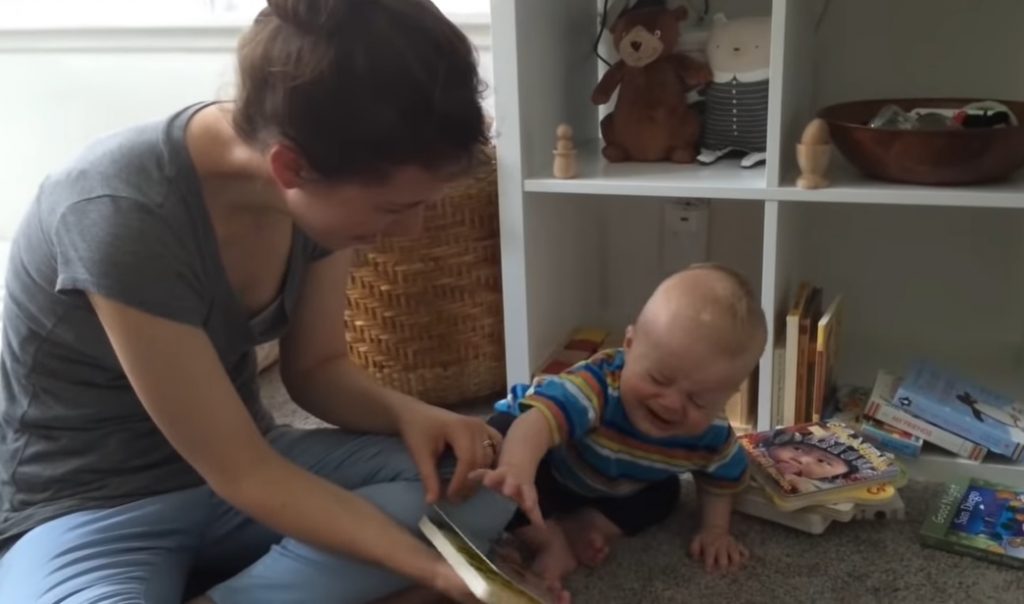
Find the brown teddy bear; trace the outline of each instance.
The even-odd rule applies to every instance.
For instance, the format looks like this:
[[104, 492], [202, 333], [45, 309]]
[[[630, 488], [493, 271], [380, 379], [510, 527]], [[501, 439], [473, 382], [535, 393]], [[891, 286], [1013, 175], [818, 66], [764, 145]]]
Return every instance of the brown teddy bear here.
[[634, 8], [619, 15], [610, 30], [620, 59], [607, 70], [593, 91], [592, 102], [596, 105], [607, 104], [617, 87], [619, 91], [616, 107], [601, 121], [601, 132], [605, 144], [601, 152], [608, 161], [671, 161], [681, 163], [692, 163], [697, 156], [700, 131], [700, 117], [688, 106], [687, 93], [710, 82], [711, 72], [706, 64], [675, 51], [679, 36], [679, 22], [687, 18], [687, 9], [681, 6], [674, 8]]

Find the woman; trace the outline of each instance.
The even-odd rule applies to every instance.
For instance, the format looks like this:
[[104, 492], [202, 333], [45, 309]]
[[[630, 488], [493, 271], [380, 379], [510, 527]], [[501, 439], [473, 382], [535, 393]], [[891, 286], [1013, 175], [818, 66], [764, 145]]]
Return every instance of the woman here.
[[[416, 232], [425, 204], [438, 196], [445, 183], [469, 170], [485, 136], [474, 52], [467, 38], [427, 0], [271, 0], [239, 44], [239, 89], [236, 102], [193, 105], [164, 120], [112, 134], [91, 145], [78, 159], [45, 180], [13, 243], [4, 316], [0, 429], [0, 536], [7, 551], [0, 561], [0, 602], [182, 602], [189, 576], [225, 577], [201, 597], [208, 603], [368, 602], [418, 584], [462, 602], [476, 601], [447, 564], [413, 532], [427, 500], [469, 498], [468, 472], [493, 464], [500, 437], [480, 420], [442, 410], [377, 385], [346, 359], [343, 318], [350, 248], [384, 235]], [[297, 404], [342, 430], [305, 431], [273, 425], [257, 394], [253, 346], [280, 337], [282, 378]], [[512, 514], [512, 506], [492, 492], [481, 491], [453, 512], [481, 538], [496, 535]], [[446, 450], [457, 459], [448, 487], [443, 489], [436, 464]]]

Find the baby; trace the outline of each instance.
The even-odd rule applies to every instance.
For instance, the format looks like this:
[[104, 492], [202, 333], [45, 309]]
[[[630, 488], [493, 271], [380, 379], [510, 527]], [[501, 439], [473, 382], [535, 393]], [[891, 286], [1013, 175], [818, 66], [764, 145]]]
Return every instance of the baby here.
[[727, 401], [754, 369], [766, 344], [765, 316], [744, 277], [722, 266], [701, 263], [673, 275], [660, 284], [627, 332], [622, 347], [601, 352], [558, 375], [539, 378], [530, 386], [515, 385], [508, 398], [498, 403], [489, 423], [507, 434], [495, 469], [479, 470], [474, 477], [518, 502], [520, 510], [507, 528], [536, 552], [532, 568], [554, 587], [580, 564], [593, 567], [605, 560], [614, 539], [643, 530], [668, 518], [679, 498], [679, 474], [692, 473], [699, 490], [702, 510], [699, 528], [688, 549], [710, 571], [732, 569], [743, 564], [749, 552], [730, 535], [731, 495], [745, 486], [748, 475], [747, 459], [723, 413]]

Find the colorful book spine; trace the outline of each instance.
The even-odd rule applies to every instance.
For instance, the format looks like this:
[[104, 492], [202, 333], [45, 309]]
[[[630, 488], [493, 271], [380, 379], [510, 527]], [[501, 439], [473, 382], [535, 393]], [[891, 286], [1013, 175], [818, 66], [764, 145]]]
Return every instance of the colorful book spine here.
[[773, 351], [774, 357], [773, 365], [772, 396], [772, 426], [778, 426], [785, 425], [784, 415], [786, 358], [785, 346], [782, 344], [777, 344]]
[[979, 463], [987, 453], [987, 448], [943, 429], [933, 425], [893, 406], [877, 400], [870, 400], [865, 411], [866, 416], [890, 425], [917, 436], [928, 442], [962, 457]]
[[580, 362], [589, 358], [598, 352], [608, 342], [609, 332], [598, 328], [582, 328], [574, 331], [564, 346], [549, 357], [536, 373], [534, 377], [560, 374]]
[[781, 425], [793, 425], [799, 423], [797, 413], [798, 371], [801, 365], [799, 352], [800, 332], [800, 320], [802, 315], [806, 313], [806, 308], [811, 291], [811, 285], [806, 282], [800, 282], [797, 289], [793, 302], [785, 318], [785, 361], [784, 365], [785, 371], [783, 410]]
[[1024, 455], [1024, 407], [1019, 403], [927, 362], [920, 361], [913, 364], [902, 382], [893, 403], [924, 420], [986, 447], [990, 450], [1015, 460], [1020, 460]]
[[909, 457], [919, 457], [924, 440], [917, 436], [878, 421], [867, 418], [859, 425], [859, 431], [864, 438], [878, 447], [898, 455]]

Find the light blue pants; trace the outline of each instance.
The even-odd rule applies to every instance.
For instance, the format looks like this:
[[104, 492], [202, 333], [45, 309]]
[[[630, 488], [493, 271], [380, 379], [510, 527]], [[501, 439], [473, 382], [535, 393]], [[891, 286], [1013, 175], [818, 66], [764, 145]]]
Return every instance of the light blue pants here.
[[[0, 560], [0, 602], [7, 604], [181, 604], [190, 575], [230, 577], [207, 592], [219, 604], [350, 604], [370, 602], [410, 586], [408, 580], [383, 569], [314, 548], [277, 534], [245, 516], [204, 486], [149, 498], [114, 508], [78, 512], [53, 520], [30, 531]], [[419, 535], [416, 525], [424, 509], [424, 494], [415, 466], [400, 440], [389, 437], [354, 435], [333, 429], [305, 430], [284, 427], [274, 430], [268, 437], [274, 448], [299, 465], [367, 499], [399, 523]], [[465, 526], [471, 538], [481, 544], [497, 536], [513, 514], [515, 504], [484, 488], [466, 503], [450, 508], [455, 520]]]

